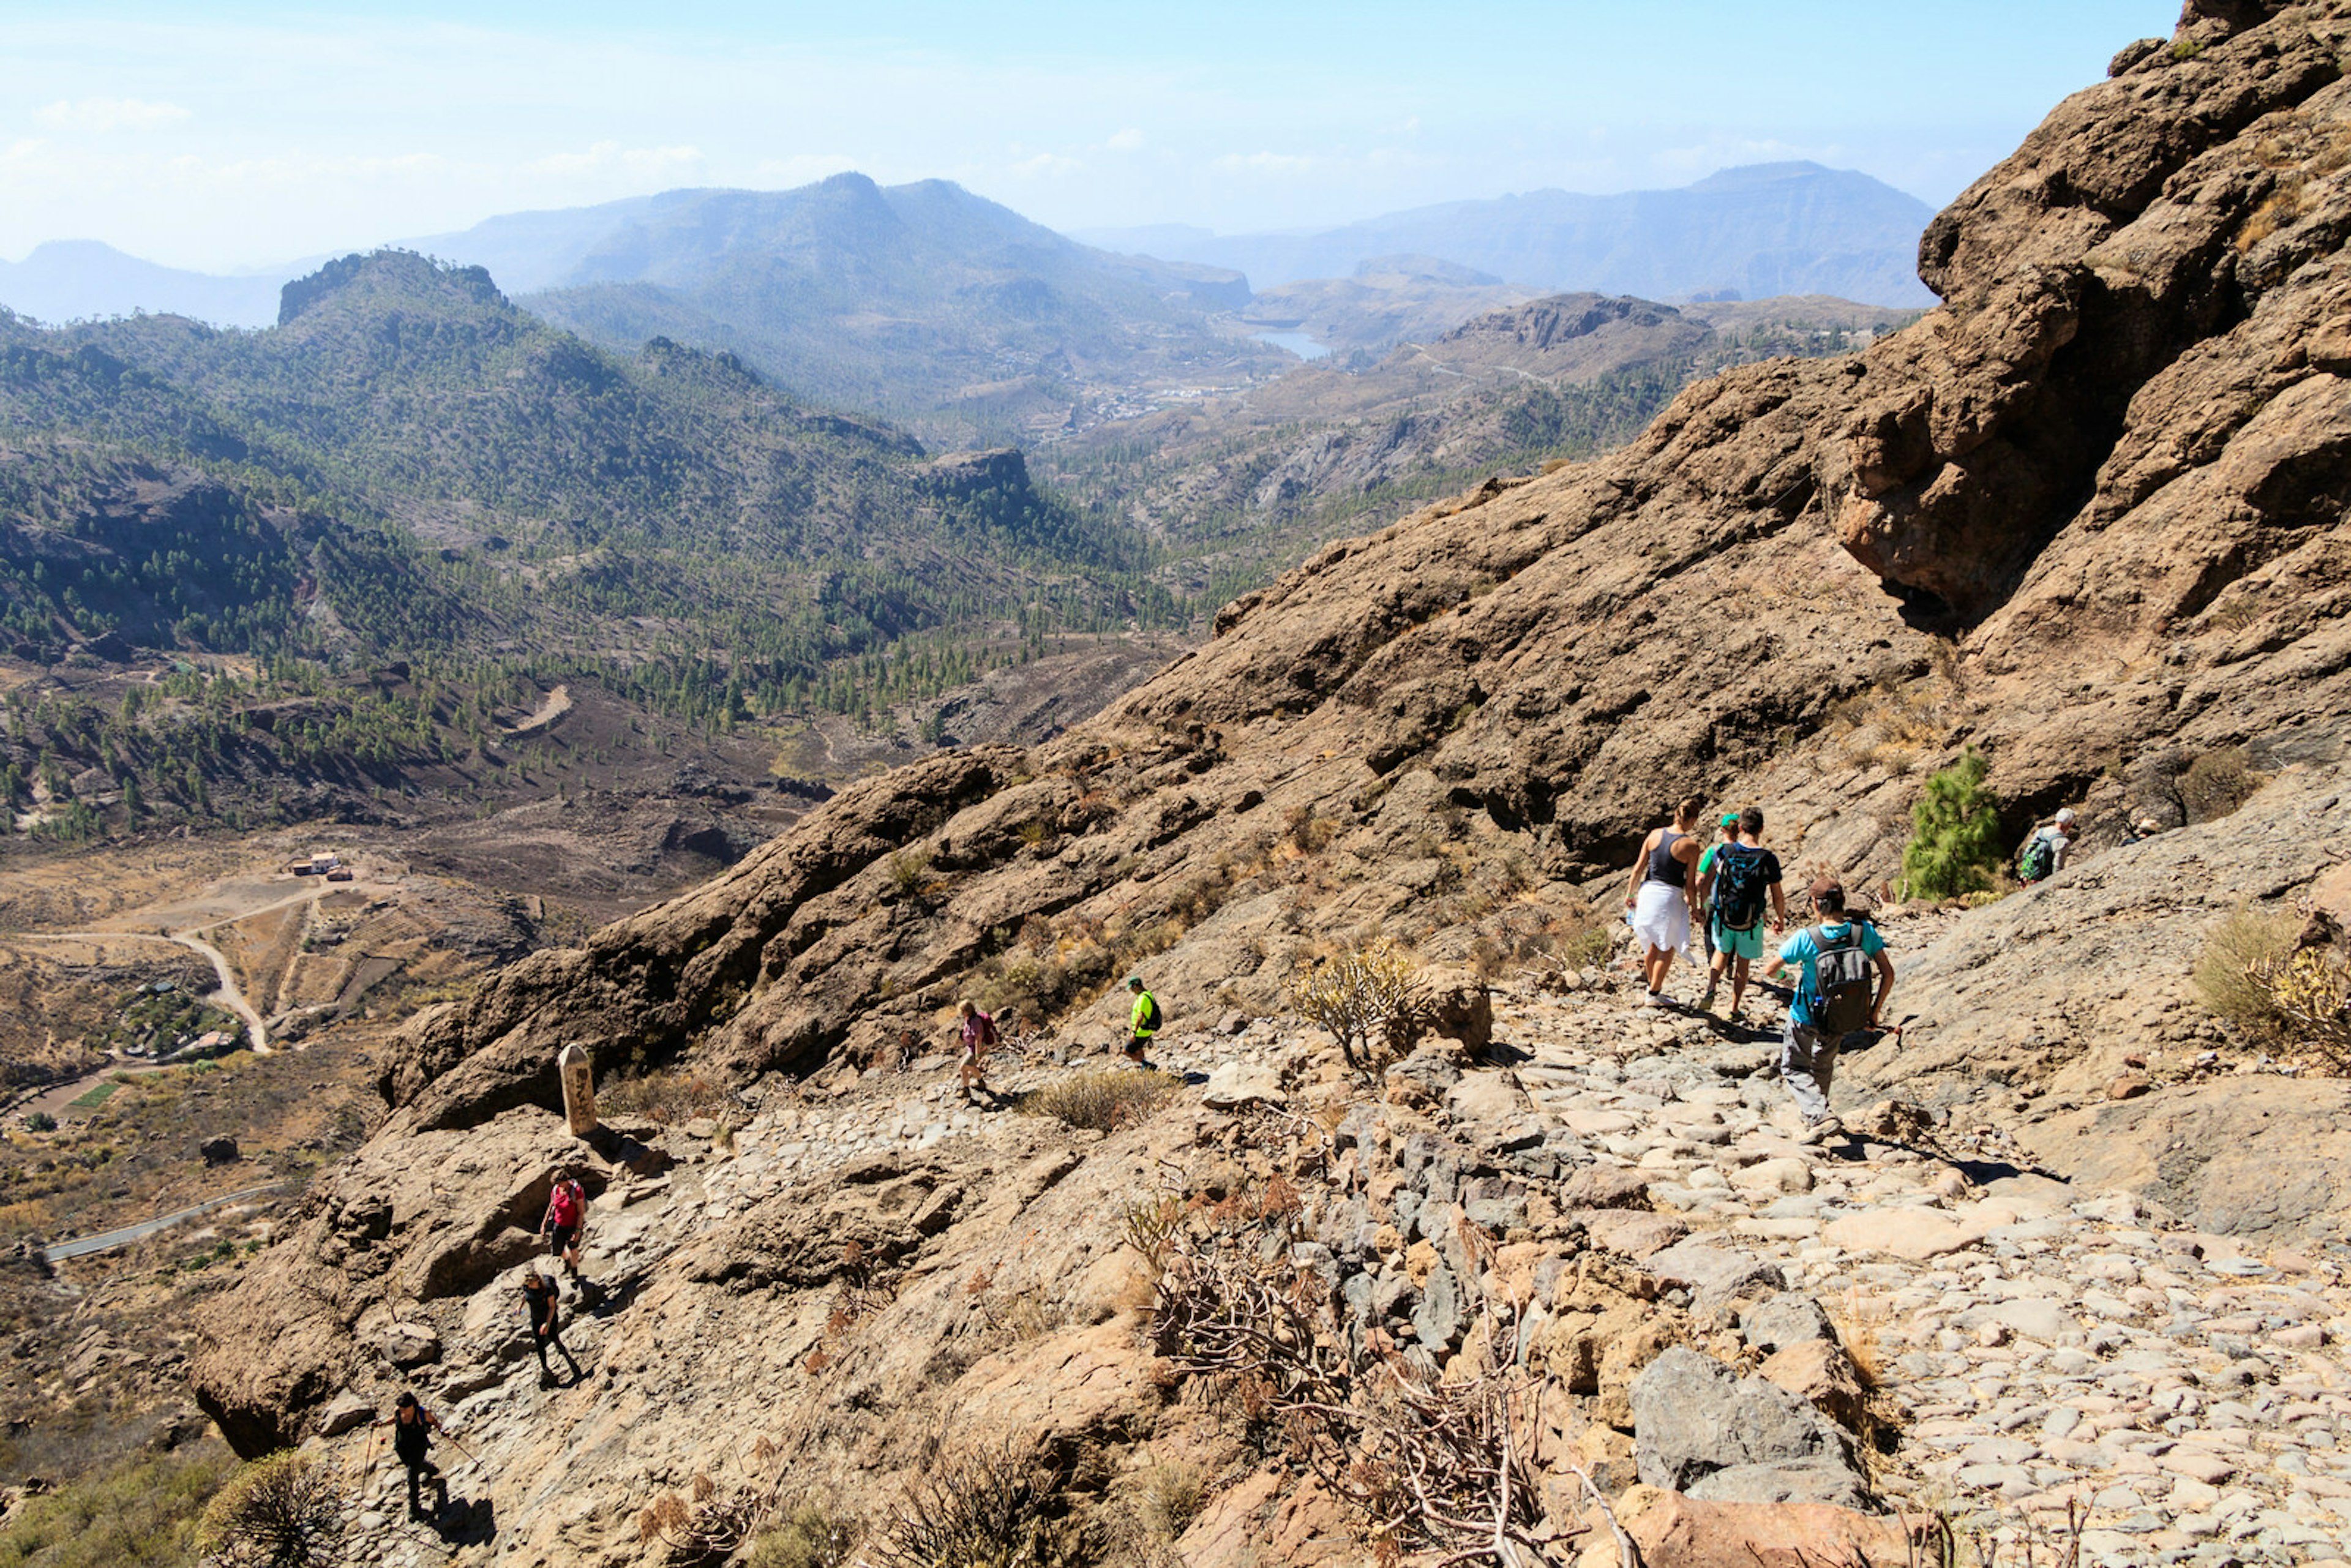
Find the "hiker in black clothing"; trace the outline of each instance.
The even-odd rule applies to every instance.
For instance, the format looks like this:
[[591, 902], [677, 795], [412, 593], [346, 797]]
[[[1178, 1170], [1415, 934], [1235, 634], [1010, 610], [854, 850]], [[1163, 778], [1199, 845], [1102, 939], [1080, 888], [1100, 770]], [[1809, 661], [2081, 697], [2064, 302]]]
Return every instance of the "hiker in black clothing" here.
[[1764, 956], [1762, 931], [1768, 901], [1772, 936], [1784, 936], [1788, 922], [1781, 862], [1761, 841], [1765, 816], [1759, 807], [1749, 806], [1736, 817], [1738, 831], [1731, 841], [1711, 850], [1711, 965], [1699, 1009], [1708, 1009], [1726, 972], [1732, 981], [1729, 1018], [1739, 1021], [1752, 963]]
[[556, 1282], [532, 1269], [525, 1276], [522, 1287], [533, 1343], [541, 1368], [541, 1386], [551, 1385], [555, 1379], [547, 1355], [550, 1347], [561, 1354], [569, 1366], [575, 1384], [582, 1375], [579, 1362], [559, 1338], [559, 1291]]
[[406, 1470], [411, 1517], [423, 1515], [419, 1484], [429, 1478], [437, 1490], [436, 1508], [446, 1509], [448, 1487], [438, 1468], [426, 1457], [431, 1430], [438, 1430], [442, 1423], [420, 1404], [412, 1391], [400, 1394], [392, 1415], [374, 1424], [393, 1427], [392, 1448]]

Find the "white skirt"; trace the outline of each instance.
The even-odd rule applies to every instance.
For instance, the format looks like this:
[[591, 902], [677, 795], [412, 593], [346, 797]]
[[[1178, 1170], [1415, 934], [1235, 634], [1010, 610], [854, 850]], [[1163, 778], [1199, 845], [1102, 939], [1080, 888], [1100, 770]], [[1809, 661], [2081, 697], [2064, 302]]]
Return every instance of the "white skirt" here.
[[1628, 920], [1632, 929], [1649, 948], [1668, 951], [1687, 947], [1691, 936], [1687, 899], [1682, 887], [1645, 881], [1638, 891], [1635, 908]]

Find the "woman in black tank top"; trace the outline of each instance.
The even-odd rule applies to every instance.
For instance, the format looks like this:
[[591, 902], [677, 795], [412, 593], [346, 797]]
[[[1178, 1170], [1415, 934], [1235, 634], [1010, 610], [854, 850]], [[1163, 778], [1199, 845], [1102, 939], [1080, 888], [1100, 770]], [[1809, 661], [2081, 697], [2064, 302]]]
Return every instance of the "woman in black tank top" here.
[[1646, 838], [1635, 865], [1625, 901], [1629, 922], [1645, 945], [1644, 975], [1647, 988], [1646, 1005], [1664, 1005], [1664, 985], [1677, 952], [1687, 943], [1695, 904], [1696, 866], [1701, 847], [1693, 833], [1703, 810], [1703, 801], [1692, 795], [1678, 802], [1670, 826], [1655, 830]]

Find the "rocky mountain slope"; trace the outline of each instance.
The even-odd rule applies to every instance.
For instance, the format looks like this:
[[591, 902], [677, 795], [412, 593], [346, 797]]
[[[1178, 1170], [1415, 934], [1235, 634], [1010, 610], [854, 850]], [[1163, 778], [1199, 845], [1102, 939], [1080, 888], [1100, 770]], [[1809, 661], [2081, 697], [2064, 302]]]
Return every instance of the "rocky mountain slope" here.
[[[1234, 395], [1185, 401], [1049, 443], [1036, 454], [1040, 470], [1065, 488], [1186, 548], [1186, 580], [1238, 593], [1368, 517], [1387, 517], [1487, 477], [1588, 455], [1632, 440], [1686, 383], [1727, 367], [1791, 354], [1814, 356], [1844, 352], [1910, 319], [1914, 312], [1874, 308], [1824, 297], [1682, 307], [1586, 293], [1552, 296], [1479, 313], [1375, 357], [1363, 350], [1333, 356]], [[1311, 324], [1343, 344], [1353, 332], [1384, 329], [1342, 301], [1338, 320], [1326, 313]]]
[[[2341, 1096], [2294, 1088], [2178, 1008], [2182, 961], [2225, 901], [2313, 902], [2345, 828], [2339, 761], [2351, 687], [2342, 584], [2351, 6], [2194, 2], [2174, 38], [2134, 46], [1928, 226], [1920, 267], [1943, 306], [1855, 355], [1745, 366], [1689, 388], [1622, 452], [1426, 508], [1229, 605], [1212, 642], [1051, 743], [948, 753], [849, 789], [718, 879], [422, 1017], [382, 1071], [390, 1120], [208, 1324], [196, 1392], [246, 1452], [305, 1436], [340, 1388], [380, 1392], [429, 1322], [446, 1393], [506, 1423], [480, 1485], [500, 1536], [544, 1560], [659, 1561], [664, 1538], [787, 1474], [832, 1506], [883, 1512], [909, 1473], [969, 1465], [984, 1442], [1037, 1441], [1061, 1525], [1109, 1531], [1140, 1476], [1184, 1461], [1208, 1478], [1187, 1561], [1356, 1561], [1388, 1529], [1410, 1550], [1461, 1548], [1427, 1507], [1398, 1524], [1384, 1486], [1450, 1416], [1522, 1359], [1552, 1416], [1499, 1416], [1517, 1490], [1495, 1526], [1552, 1561], [1616, 1560], [1579, 1467], [1637, 1531], [1713, 1501], [1947, 1500], [1987, 1531], [2088, 1503], [2095, 1561], [2306, 1561], [2339, 1535], [2340, 1261], [2286, 1245], [2336, 1210]], [[1764, 803], [1783, 860], [1872, 885], [1893, 876], [1923, 768], [1978, 746], [2015, 819], [2070, 800], [2091, 821], [2077, 862], [2045, 887], [1979, 911], [1890, 924], [1918, 1048], [1855, 1063], [1841, 1093], [1864, 1137], [1823, 1159], [1774, 1141], [1766, 1032], [1625, 1017], [1594, 960], [1630, 852], [1675, 795]], [[1444, 1038], [1387, 1076], [1384, 1111], [1292, 1030], [1270, 1082], [1200, 1044], [1207, 1111], [1298, 1094], [1305, 1115], [1198, 1115], [1186, 1099], [1102, 1141], [1006, 1120], [970, 1135], [894, 1087], [963, 994], [1052, 1020], [1063, 1045], [1099, 1041], [1123, 1016], [1115, 981], [1139, 967], [1181, 1027], [1276, 1012], [1293, 960], [1381, 931], [1440, 964], [1562, 963], [1553, 988], [1588, 1000], [1538, 1024], [1457, 972], [1432, 977]], [[550, 1170], [582, 1153], [559, 1133], [553, 1059], [568, 1042], [740, 1085], [761, 1123], [725, 1181], [671, 1176], [670, 1228], [634, 1255], [618, 1222], [595, 1379], [525, 1416], [489, 1345]], [[2126, 852], [2109, 824], [2199, 756], [2235, 747], [2279, 778], [2236, 813]], [[609, 1140], [589, 1166], [621, 1215], [654, 1197], [645, 1154]], [[1261, 1312], [1267, 1386], [1217, 1378], [1218, 1324]], [[1848, 1517], [1731, 1511], [1705, 1525], [1782, 1550]], [[1782, 1339], [1764, 1301], [1792, 1288], [1843, 1308], [1844, 1326]], [[2210, 1135], [2291, 1108], [2294, 1132], [2251, 1152], [2205, 1147]], [[2277, 1205], [2213, 1200], [2207, 1176], [2274, 1184]], [[1674, 1411], [1713, 1410], [1740, 1441], [1708, 1448]], [[870, 1156], [809, 1186], [818, 1150]], [[883, 1094], [896, 1119], [836, 1120]]]

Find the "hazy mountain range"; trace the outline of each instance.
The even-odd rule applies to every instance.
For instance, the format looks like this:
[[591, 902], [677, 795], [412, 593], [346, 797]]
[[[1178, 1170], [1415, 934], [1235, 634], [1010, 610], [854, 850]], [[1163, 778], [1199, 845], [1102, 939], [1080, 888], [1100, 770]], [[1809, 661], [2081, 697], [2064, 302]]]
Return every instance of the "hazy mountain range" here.
[[1597, 196], [1553, 190], [1418, 208], [1320, 232], [1227, 235], [1180, 225], [1077, 231], [1077, 236], [1097, 246], [1239, 269], [1259, 290], [1302, 278], [1349, 277], [1365, 260], [1405, 252], [1438, 256], [1535, 291], [1590, 290], [1658, 298], [1827, 294], [1880, 306], [1924, 306], [1933, 299], [1916, 277], [1916, 244], [1932, 211], [1917, 198], [1859, 172], [1802, 162], [1726, 169], [1686, 188]]
[[[1421, 208], [1313, 233], [1227, 235], [1180, 225], [1080, 231], [1066, 238], [944, 181], [884, 188], [854, 174], [782, 193], [685, 189], [588, 207], [504, 214], [463, 231], [401, 242], [427, 254], [486, 267], [509, 296], [565, 295], [548, 308], [603, 336], [681, 307], [745, 338], [772, 331], [773, 321], [744, 319], [744, 308], [787, 275], [786, 305], [806, 307], [808, 291], [854, 294], [883, 319], [899, 313], [883, 298], [908, 288], [1041, 317], [1128, 306], [1137, 290], [1191, 311], [1234, 308], [1257, 292], [1305, 279], [1353, 277], [1366, 264], [1407, 256], [1424, 270], [1447, 264], [1530, 293], [1585, 289], [1665, 298], [1827, 293], [1884, 306], [1929, 303], [1915, 275], [1915, 243], [1930, 213], [1924, 203], [1863, 174], [1802, 162], [1726, 170], [1683, 189], [1598, 196], [1552, 191]], [[279, 286], [318, 267], [318, 256], [232, 276], [159, 267], [94, 241], [57, 241], [0, 268], [0, 304], [47, 322], [145, 311], [183, 314], [221, 326], [275, 323]], [[634, 300], [580, 298], [572, 290], [636, 289]], [[977, 274], [1001, 273], [994, 294]], [[931, 276], [944, 258], [953, 279]]]

